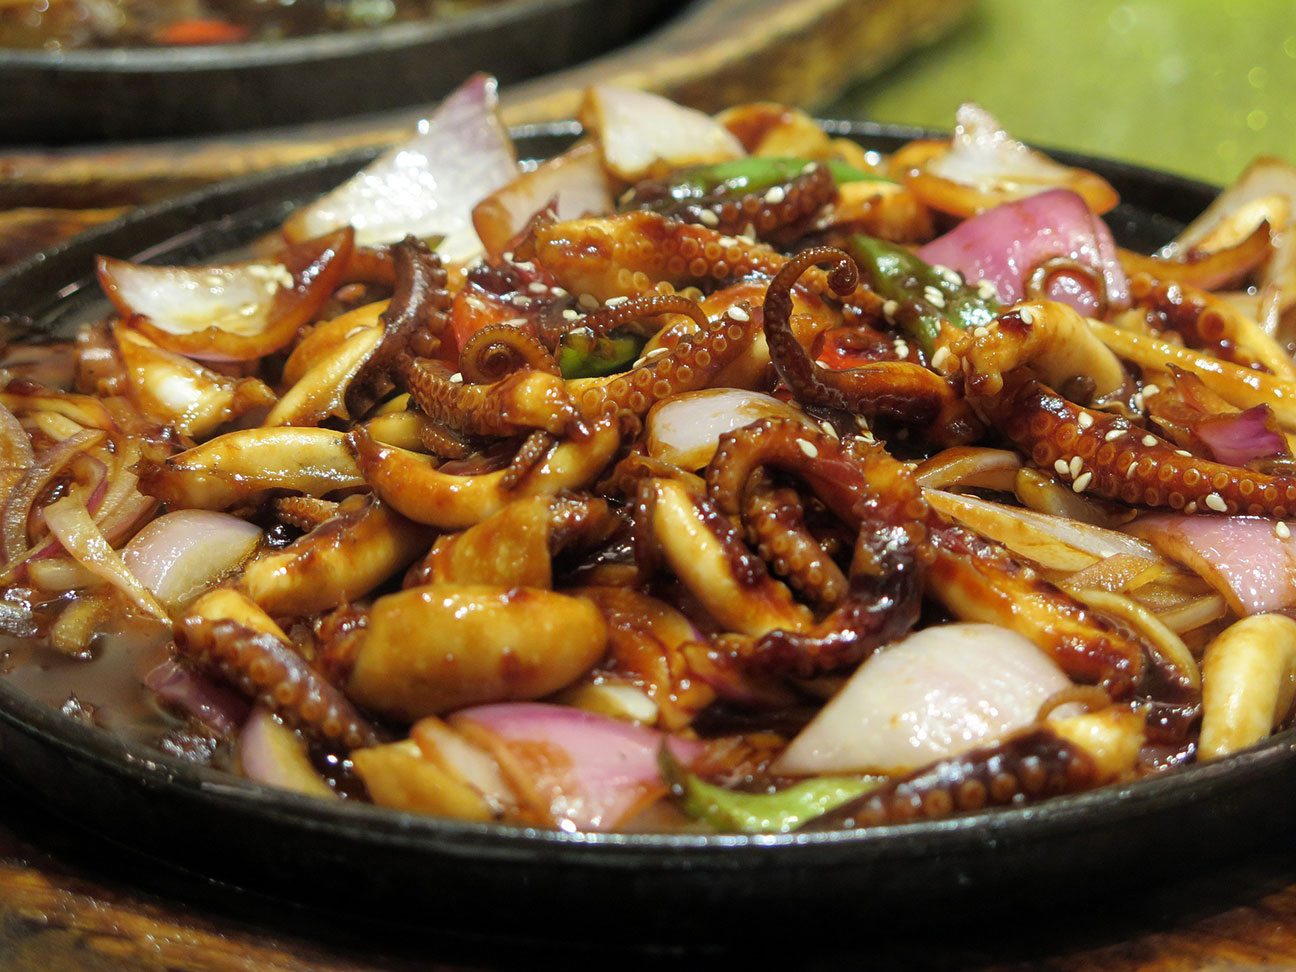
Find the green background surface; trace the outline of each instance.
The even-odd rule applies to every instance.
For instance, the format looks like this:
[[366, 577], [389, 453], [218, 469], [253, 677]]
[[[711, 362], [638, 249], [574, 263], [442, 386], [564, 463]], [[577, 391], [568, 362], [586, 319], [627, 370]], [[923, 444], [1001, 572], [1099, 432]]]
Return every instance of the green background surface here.
[[1025, 141], [1127, 160], [1223, 184], [1234, 179], [1253, 156], [1269, 152], [1296, 163], [1296, 0], [982, 0], [956, 31], [931, 47], [912, 54], [881, 77], [857, 86], [823, 111], [826, 115], [949, 129], [958, 103], [975, 100], [995, 114], [1010, 132]]

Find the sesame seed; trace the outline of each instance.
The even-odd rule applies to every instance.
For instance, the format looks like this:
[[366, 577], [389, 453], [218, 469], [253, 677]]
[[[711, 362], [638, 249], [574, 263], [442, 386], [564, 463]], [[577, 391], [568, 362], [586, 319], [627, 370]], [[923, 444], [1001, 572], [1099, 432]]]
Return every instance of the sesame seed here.
[[820, 426], [826, 434], [835, 439], [839, 439], [839, 435], [833, 425], [826, 420], [820, 422]]
[[1279, 521], [1274, 524], [1274, 532], [1277, 537], [1281, 539], [1289, 539], [1291, 536], [1291, 531], [1285, 522]]
[[719, 216], [713, 211], [708, 209], [704, 209], [699, 212], [698, 217], [699, 221], [704, 225], [710, 227], [714, 227], [718, 225], [719, 221]]
[[868, 422], [865, 416], [857, 415], [856, 418], [857, 425], [864, 430], [868, 430], [869, 428]]
[[973, 331], [973, 336], [976, 338], [983, 338], [988, 337], [989, 333], [990, 333], [988, 328], [984, 326], [978, 326]]
[[524, 272], [529, 272], [535, 270], [535, 263], [528, 261], [522, 261], [514, 263], [515, 268]]
[[1071, 458], [1069, 466], [1069, 471], [1073, 479], [1079, 476], [1083, 467], [1083, 460], [1078, 455]]
[[1057, 473], [1062, 476], [1066, 476], [1069, 475], [1069, 465], [1066, 459], [1058, 458], [1053, 465]]
[[1192, 457], [1192, 453], [1186, 450], [1180, 449], [1176, 449], [1175, 452], [1178, 456], [1179, 455], [1186, 457]]
[[934, 264], [931, 269], [941, 276], [947, 282], [954, 286], [958, 286], [962, 284], [962, 278], [957, 272], [950, 267], [938, 264]]
[[771, 204], [777, 204], [784, 201], [786, 193], [782, 186], [776, 185], [770, 188], [764, 195], [764, 201]]
[[619, 295], [609, 298], [605, 303], [607, 307], [616, 307], [628, 302], [630, 298], [624, 295]]
[[568, 321], [574, 321], [579, 319], [581, 315], [576, 311], [572, 309], [565, 309], [562, 313], [563, 318]]
[[1081, 412], [1078, 417], [1078, 424], [1081, 429], [1089, 429], [1094, 423], [1094, 418], [1089, 412]]
[[1141, 442], [1145, 446], [1151, 447], [1157, 445], [1158, 441], [1152, 434], [1143, 435]]
[[596, 309], [600, 306], [597, 298], [590, 294], [586, 293], [582, 293], [578, 298], [578, 305], [588, 310], [592, 310]]
[[551, 294], [555, 297], [561, 298], [568, 295], [568, 291], [560, 286], [554, 285], [550, 290]]
[[819, 454], [816, 446], [811, 442], [805, 439], [798, 438], [796, 441], [799, 448], [808, 458], [816, 458]]
[[1148, 383], [1143, 386], [1142, 390], [1142, 394], [1145, 400], [1149, 397], [1153, 397], [1161, 392], [1159, 386], [1153, 383]]
[[1125, 434], [1125, 430], [1121, 429], [1111, 429], [1104, 437], [1104, 441], [1111, 442], [1121, 437]]
[[670, 349], [663, 346], [659, 346], [646, 353], [643, 357], [644, 360], [652, 360], [668, 353]]
[[594, 333], [593, 329], [587, 326], [574, 329], [570, 332], [573, 336], [587, 337], [593, 337]]
[[514, 253], [511, 251], [506, 251], [501, 254], [502, 261], [507, 262], [513, 262]]
[[484, 302], [475, 296], [466, 296], [466, 302], [469, 307], [475, 310], [484, 310], [485, 306]]
[[999, 295], [997, 288], [991, 281], [985, 280], [980, 280], [976, 288], [978, 296], [985, 300], [999, 300]]
[[735, 305], [728, 308], [727, 315], [732, 319], [741, 322], [746, 322], [750, 320], [750, 315], [743, 307]]
[[930, 285], [924, 288], [924, 295], [928, 302], [938, 308], [945, 308], [946, 304], [945, 296], [936, 288]]
[[1191, 515], [1197, 511], [1198, 507], [1197, 503], [1194, 501], [1189, 501], [1183, 509], [1183, 513]]
[[940, 370], [951, 356], [951, 352], [947, 346], [942, 346], [935, 351], [930, 360], [931, 368]]
[[520, 327], [524, 326], [528, 323], [526, 318], [520, 317], [514, 317], [502, 322], [503, 326]]
[[1204, 500], [1205, 505], [1210, 509], [1219, 512], [1226, 512], [1228, 507], [1226, 502], [1217, 492], [1212, 492], [1207, 494]]
[[906, 342], [898, 338], [894, 343], [894, 348], [896, 355], [900, 358], [906, 358], [909, 354], [909, 347]]
[[1132, 397], [1132, 403], [1136, 410], [1141, 411], [1145, 411], [1145, 405], [1144, 398], [1141, 392], [1136, 392]]
[[1018, 315], [1023, 324], [1029, 326], [1033, 325], [1035, 318], [1034, 312], [1031, 307], [1024, 306], [1018, 309]]
[[450, 375], [448, 380], [452, 383], [459, 384], [463, 383], [463, 377], [462, 373], [457, 372], [451, 375]]
[[814, 171], [817, 167], [817, 163], [812, 161], [803, 166], [799, 174], [802, 175], [807, 175]]
[[751, 245], [755, 243], [756, 231], [753, 223], [748, 223], [739, 238], [739, 241], [745, 244]]
[[883, 304], [882, 310], [885, 316], [889, 319], [893, 318], [900, 306], [898, 302], [892, 299], [888, 299]]
[[537, 281], [529, 284], [528, 286], [528, 290], [533, 293], [540, 294], [548, 292], [549, 288], [542, 282]]
[[1072, 485], [1072, 490], [1078, 494], [1083, 492], [1092, 481], [1093, 475], [1091, 472], [1085, 472], [1077, 478]]
[[1126, 471], [1125, 478], [1132, 479], [1136, 472], [1138, 466], [1137, 462], [1132, 462]]

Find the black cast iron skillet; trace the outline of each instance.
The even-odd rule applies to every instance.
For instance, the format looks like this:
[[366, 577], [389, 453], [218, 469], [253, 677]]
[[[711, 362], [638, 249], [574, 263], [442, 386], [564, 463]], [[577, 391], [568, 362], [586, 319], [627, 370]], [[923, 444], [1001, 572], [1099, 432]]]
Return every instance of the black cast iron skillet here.
[[644, 33], [684, 6], [684, 0], [501, 0], [454, 17], [282, 40], [195, 48], [135, 48], [54, 52], [0, 49], [0, 143], [56, 144], [218, 133], [273, 126], [281, 127], [434, 102], [475, 71], [485, 71], [506, 84], [542, 75], [601, 54]]
[[[147, 854], [153, 866], [173, 865], [275, 896], [413, 930], [626, 944], [724, 941], [757, 915], [821, 936], [870, 934], [959, 914], [1000, 914], [1054, 906], [1069, 896], [1160, 880], [1274, 839], [1290, 818], [1287, 803], [1296, 779], [1296, 732], [1288, 731], [1221, 761], [1031, 806], [901, 826], [780, 836], [588, 834], [456, 822], [356, 805], [318, 801], [182, 762], [64, 718], [0, 680], [0, 769], [54, 811]], [[29, 316], [40, 332], [56, 332], [107, 308], [89, 275], [96, 252], [166, 262], [201, 261], [274, 229], [290, 209], [338, 182], [371, 156], [357, 154], [218, 186], [134, 214], [79, 237], [0, 276], [0, 310]], [[1055, 153], [1062, 160], [1099, 170], [1118, 188], [1124, 202], [1108, 217], [1120, 243], [1145, 250], [1164, 241], [1214, 197], [1210, 186], [1136, 167]], [[869, 125], [830, 123], [832, 129], [885, 152], [917, 133]], [[568, 143], [575, 128], [558, 126], [519, 132], [522, 154], [545, 156]]]

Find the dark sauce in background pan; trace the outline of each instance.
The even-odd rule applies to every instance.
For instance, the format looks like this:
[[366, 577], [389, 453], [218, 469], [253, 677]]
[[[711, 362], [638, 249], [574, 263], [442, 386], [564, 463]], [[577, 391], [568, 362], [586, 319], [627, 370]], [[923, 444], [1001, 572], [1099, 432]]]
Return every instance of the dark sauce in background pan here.
[[9, 0], [0, 3], [0, 48], [56, 51], [92, 48], [143, 47], [169, 47], [266, 41], [342, 31], [374, 28], [402, 22], [453, 16], [502, 0]]

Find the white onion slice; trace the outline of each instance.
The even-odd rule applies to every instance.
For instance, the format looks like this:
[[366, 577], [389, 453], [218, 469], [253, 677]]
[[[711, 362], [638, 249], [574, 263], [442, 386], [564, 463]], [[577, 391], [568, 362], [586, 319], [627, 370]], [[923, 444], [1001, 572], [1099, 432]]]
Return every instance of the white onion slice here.
[[795, 775], [862, 772], [901, 773], [965, 751], [1033, 723], [1044, 700], [1073, 684], [1050, 658], [1019, 634], [988, 624], [944, 624], [925, 629], [871, 656], [770, 767], [774, 772]]
[[478, 73], [445, 99], [431, 117], [421, 122], [416, 137], [389, 150], [348, 181], [293, 215], [284, 227], [291, 239], [307, 239], [349, 224], [355, 228], [357, 245], [371, 245], [395, 242], [410, 234], [422, 238], [443, 237], [437, 252], [448, 262], [465, 262], [479, 253], [482, 247], [470, 219], [474, 205], [517, 176], [516, 154], [506, 128], [497, 115], [497, 86], [494, 79]]
[[713, 388], [675, 395], [653, 407], [647, 419], [647, 445], [650, 456], [689, 470], [696, 470], [708, 464], [717, 448], [719, 438], [729, 432], [765, 418], [789, 418], [813, 426], [813, 422], [799, 410], [767, 394], [732, 388]]
[[100, 262], [116, 291], [115, 300], [165, 332], [178, 335], [193, 334], [213, 327], [240, 337], [261, 335], [268, 327], [278, 293], [294, 286], [294, 275], [281, 263], [267, 260], [199, 267], [156, 266], [132, 263], [105, 257]]
[[1029, 148], [1009, 135], [995, 117], [979, 105], [970, 102], [960, 105], [956, 113], [956, 124], [951, 141], [950, 151], [930, 160], [928, 171], [957, 183], [974, 187], [982, 191], [989, 191], [1007, 182], [1018, 183], [1035, 191], [1066, 185], [1072, 175], [1072, 170]]
[[552, 203], [556, 219], [560, 221], [609, 212], [615, 207], [598, 149], [593, 143], [584, 142], [544, 162], [531, 172], [525, 172], [477, 204], [472, 213], [473, 223], [488, 252], [497, 256], [502, 253], [533, 216]]
[[133, 575], [169, 609], [174, 610], [186, 604], [244, 562], [260, 544], [262, 534], [259, 528], [243, 519], [219, 512], [195, 509], [183, 509], [164, 514], [146, 525], [122, 550], [122, 560]]
[[746, 154], [740, 142], [729, 130], [706, 114], [680, 105], [653, 93], [605, 85], [590, 88], [580, 113], [582, 124], [597, 136], [607, 168], [622, 179], [635, 182], [658, 168], [673, 169], [734, 159]]
[[294, 732], [278, 722], [267, 707], [256, 705], [243, 728], [238, 747], [238, 759], [245, 776], [255, 781], [309, 795], [336, 799], [336, 795], [314, 769], [303, 744]]

